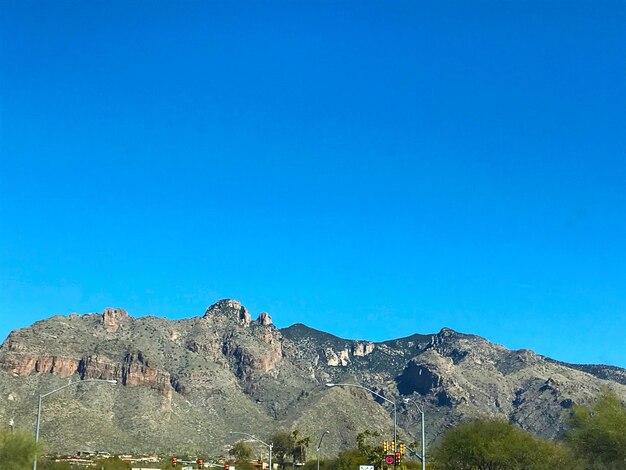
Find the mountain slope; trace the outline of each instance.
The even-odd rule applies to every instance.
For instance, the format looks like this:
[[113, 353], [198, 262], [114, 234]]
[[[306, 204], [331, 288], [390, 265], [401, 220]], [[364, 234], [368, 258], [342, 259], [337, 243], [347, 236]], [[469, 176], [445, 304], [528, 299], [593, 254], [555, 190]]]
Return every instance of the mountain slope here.
[[588, 403], [604, 385], [626, 398], [625, 370], [614, 367], [564, 364], [526, 350], [511, 351], [477, 336], [462, 334], [445, 328], [436, 334], [412, 336], [378, 343], [343, 339], [299, 324], [281, 330], [274, 327], [266, 312], [253, 321], [248, 311], [236, 300], [221, 300], [207, 309], [203, 316], [174, 321], [155, 317], [134, 318], [121, 309], [107, 309], [101, 314], [55, 316], [12, 333], [0, 347], [0, 416], [13, 417], [18, 427], [34, 428], [38, 393], [46, 393], [71, 381], [97, 378], [119, 380], [118, 386], [87, 381], [44, 398], [40, 436], [55, 450], [67, 452], [82, 449], [128, 452], [171, 451], [222, 455], [234, 440], [228, 431], [243, 431], [265, 438], [277, 430], [299, 429], [302, 435], [316, 436], [325, 428], [332, 434], [324, 446], [327, 454], [354, 444], [356, 434], [366, 429], [377, 430], [385, 439], [392, 434], [392, 410], [390, 404], [357, 387], [325, 387], [326, 382], [360, 384], [396, 403], [399, 434], [404, 441], [414, 440], [418, 433], [419, 416], [415, 407], [402, 401], [407, 397], [425, 405], [428, 441], [434, 440], [448, 426], [476, 416], [502, 416], [539, 435], [554, 438], [562, 429], [562, 416], [574, 403]]

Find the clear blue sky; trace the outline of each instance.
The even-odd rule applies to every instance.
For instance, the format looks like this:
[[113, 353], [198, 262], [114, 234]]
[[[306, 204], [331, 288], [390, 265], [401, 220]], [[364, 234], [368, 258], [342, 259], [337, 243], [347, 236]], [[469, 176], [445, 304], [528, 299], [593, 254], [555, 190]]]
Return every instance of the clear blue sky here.
[[510, 348], [528, 348], [562, 361], [626, 365], [626, 4], [622, 1], [446, 1], [112, 2], [1, 0], [0, 281], [0, 342], [12, 330], [55, 314], [100, 312], [107, 306], [123, 307], [136, 317], [149, 314], [175, 319], [201, 315], [206, 307], [221, 298], [237, 298], [255, 315], [267, 310], [280, 328], [298, 322], [347, 338], [381, 340], [450, 328], [479, 335]]

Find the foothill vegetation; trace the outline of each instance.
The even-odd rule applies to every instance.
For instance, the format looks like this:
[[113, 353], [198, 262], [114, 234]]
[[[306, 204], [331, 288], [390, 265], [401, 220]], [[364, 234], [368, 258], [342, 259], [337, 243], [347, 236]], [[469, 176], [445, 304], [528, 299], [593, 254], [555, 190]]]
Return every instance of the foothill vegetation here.
[[[487, 418], [474, 420], [448, 429], [427, 453], [427, 468], [433, 470], [626, 470], [626, 405], [611, 391], [604, 389], [590, 407], [575, 406], [567, 413], [565, 430], [559, 440], [550, 441], [539, 438], [502, 419]], [[377, 468], [386, 468], [384, 461], [385, 453], [378, 433], [367, 430], [357, 435], [356, 447], [342, 451], [333, 459], [324, 458], [319, 463], [320, 470], [358, 470], [360, 465], [373, 465]], [[274, 462], [281, 469], [300, 466], [305, 470], [316, 470], [318, 464], [314, 454], [313, 458], [306, 453], [312, 443], [311, 437], [303, 436], [297, 430], [290, 432], [277, 432], [267, 438], [273, 445]], [[4, 470], [27, 470], [31, 468], [34, 457], [42, 452], [42, 446], [35, 442], [32, 433], [21, 430], [14, 431], [0, 430], [0, 467]], [[255, 457], [252, 447], [244, 440], [234, 444], [226, 461], [240, 470], [252, 470], [256, 468], [251, 462]], [[131, 464], [116, 458], [98, 460], [97, 468], [108, 470], [128, 470]], [[52, 462], [42, 458], [38, 468], [42, 470], [65, 470], [70, 468], [69, 464]], [[405, 457], [400, 464], [401, 470], [417, 470], [422, 467], [418, 459]], [[161, 468], [173, 468], [170, 460], [163, 460]], [[415, 448], [418, 443], [410, 443], [408, 448]]]
[[[566, 430], [559, 439], [554, 441], [542, 439], [503, 419], [487, 418], [474, 420], [448, 429], [427, 454], [427, 469], [435, 470], [626, 470], [626, 405], [614, 394], [608, 390], [604, 390], [590, 407], [574, 406], [565, 418]], [[386, 468], [384, 461], [385, 453], [378, 433], [365, 430], [357, 436], [356, 447], [342, 451], [335, 458], [320, 460], [320, 470], [358, 470], [360, 465], [369, 464], [378, 469]], [[283, 469], [288, 457], [292, 457], [292, 461], [305, 464], [303, 470], [317, 470], [316, 459], [307, 459], [306, 451], [311, 439], [298, 439], [298, 431], [292, 434], [278, 433], [271, 436], [276, 452], [276, 461]], [[421, 470], [421, 463], [415, 458], [403, 457], [399, 467], [403, 470]], [[408, 448], [416, 448], [419, 443], [410, 443]], [[243, 457], [251, 455], [248, 451], [239, 456]]]
[[566, 428], [560, 439], [553, 441], [544, 440], [536, 437], [503, 420], [493, 419], [482, 419], [460, 425], [450, 429], [441, 438], [430, 454], [433, 469], [442, 470], [553, 470], [557, 469], [580, 470], [626, 470], [626, 407], [617, 396], [608, 390], [603, 390], [591, 407], [575, 406], [565, 418]]
[[32, 433], [25, 430], [14, 430], [0, 429], [0, 468], [3, 470], [19, 470], [28, 469], [33, 464], [34, 456], [41, 452], [42, 446], [36, 442]]

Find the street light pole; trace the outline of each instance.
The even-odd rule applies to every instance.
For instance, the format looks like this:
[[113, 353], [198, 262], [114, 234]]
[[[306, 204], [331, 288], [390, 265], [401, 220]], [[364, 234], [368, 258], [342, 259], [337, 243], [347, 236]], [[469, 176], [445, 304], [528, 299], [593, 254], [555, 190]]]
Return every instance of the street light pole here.
[[242, 432], [240, 432], [230, 431], [230, 434], [238, 434], [247, 436], [247, 437], [264, 445], [269, 448], [269, 454], [268, 458], [269, 462], [268, 464], [269, 466], [269, 470], [273, 470], [272, 467], [272, 455], [273, 443], [271, 443], [267, 444], [267, 443], [248, 433]]
[[333, 387], [337, 386], [346, 387], [354, 387], [363, 389], [388, 402], [393, 405], [394, 419], [394, 427], [393, 436], [394, 442], [397, 446], [397, 415], [396, 402], [393, 401], [381, 395], [373, 390], [359, 384], [341, 383], [326, 383], [325, 385], [328, 387]]
[[[93, 379], [87, 379], [71, 382], [63, 386], [53, 390], [47, 393], [39, 395], [38, 404], [38, 409], [36, 423], [36, 428], [35, 439], [37, 444], [39, 438], [40, 430], [40, 426], [42, 406], [42, 400], [46, 397], [62, 390], [71, 386], [87, 382], [104, 382], [112, 384], [117, 384], [117, 380]], [[33, 470], [37, 470], [37, 455], [35, 455], [35, 459], [33, 463]]]
[[403, 401], [406, 403], [411, 402], [414, 404], [420, 413], [421, 417], [421, 456], [422, 470], [425, 470], [426, 466], [425, 459], [425, 450], [426, 446], [425, 437], [424, 414], [424, 407], [419, 405], [412, 399], [406, 398]]
[[317, 447], [317, 470], [321, 469], [320, 468], [320, 450], [322, 441], [325, 435], [329, 433], [329, 431], [327, 430], [325, 430], [321, 433], [320, 438]]
[[[35, 439], [37, 443], [39, 439], [40, 426], [40, 423], [42, 407], [42, 403], [43, 395], [40, 394], [38, 400], [38, 409], [36, 423], [36, 428]], [[36, 470], [36, 466], [37, 460], [35, 459], [33, 470]]]

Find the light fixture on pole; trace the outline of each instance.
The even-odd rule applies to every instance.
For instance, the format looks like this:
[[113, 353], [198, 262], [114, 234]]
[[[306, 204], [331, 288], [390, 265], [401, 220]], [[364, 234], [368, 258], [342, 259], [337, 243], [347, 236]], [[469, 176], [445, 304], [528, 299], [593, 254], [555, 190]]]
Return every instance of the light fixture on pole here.
[[[39, 439], [40, 424], [42, 408], [42, 400], [46, 397], [62, 390], [71, 386], [72, 386], [88, 382], [103, 382], [113, 384], [117, 384], [117, 380], [95, 379], [85, 379], [71, 382], [63, 386], [53, 390], [47, 393], [39, 395], [38, 404], [38, 409], [36, 423], [36, 428], [35, 439], [37, 443]], [[37, 470], [37, 455], [35, 458], [33, 465], [33, 470]]]
[[419, 455], [422, 465], [422, 470], [425, 470], [426, 466], [425, 459], [425, 449], [426, 445], [425, 438], [424, 412], [424, 407], [419, 405], [415, 400], [408, 398], [404, 398], [403, 400], [405, 403], [412, 402], [420, 413], [421, 417], [421, 458]]
[[322, 441], [325, 435], [329, 433], [329, 431], [324, 429], [320, 436], [316, 451], [317, 451], [317, 470], [321, 469], [320, 468], [320, 450]]
[[267, 443], [252, 435], [248, 433], [242, 432], [231, 431], [228, 433], [233, 434], [238, 434], [243, 435], [268, 447], [269, 451], [269, 455], [268, 459], [269, 461], [268, 466], [269, 464], [269, 470], [273, 470], [272, 467], [272, 455], [273, 443]]
[[369, 392], [385, 401], [389, 402], [393, 405], [394, 419], [394, 423], [393, 438], [395, 443], [397, 444], [397, 411], [396, 402], [393, 401], [381, 395], [375, 391], [364, 386], [359, 384], [341, 383], [326, 383], [325, 385], [328, 387], [333, 387], [337, 386], [342, 387], [354, 387], [363, 389]]

